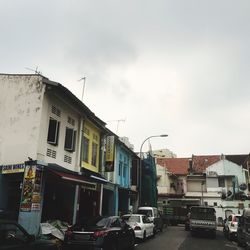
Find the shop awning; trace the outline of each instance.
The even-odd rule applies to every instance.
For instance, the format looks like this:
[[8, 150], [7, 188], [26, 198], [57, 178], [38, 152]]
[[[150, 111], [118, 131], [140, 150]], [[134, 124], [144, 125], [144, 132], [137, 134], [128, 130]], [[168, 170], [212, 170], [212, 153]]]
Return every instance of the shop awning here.
[[101, 174], [88, 170], [84, 171], [85, 169], [80, 172], [71, 171], [71, 170], [64, 168], [58, 165], [53, 163], [49, 163], [46, 169], [47, 169], [58, 176], [62, 179], [65, 180], [76, 182], [80, 184], [82, 183], [86, 184], [90, 183], [91, 184], [98, 183], [105, 184], [108, 182]]
[[60, 178], [65, 181], [68, 181], [73, 182], [80, 185], [84, 185], [86, 187], [91, 188], [95, 188], [96, 186], [96, 184], [92, 182], [88, 181], [88, 179], [83, 177], [83, 176], [72, 174], [66, 173], [61, 172], [53, 170], [50, 170], [52, 174], [54, 174]]

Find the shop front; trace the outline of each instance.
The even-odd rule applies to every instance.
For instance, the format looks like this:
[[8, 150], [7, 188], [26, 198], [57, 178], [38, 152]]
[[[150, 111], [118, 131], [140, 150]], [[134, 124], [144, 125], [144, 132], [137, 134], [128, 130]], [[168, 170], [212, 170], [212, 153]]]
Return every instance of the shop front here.
[[4, 165], [0, 166], [0, 218], [12, 219], [17, 221], [18, 219], [19, 210], [21, 198], [21, 194], [23, 181], [24, 171], [25, 166], [24, 163], [22, 164], [18, 164]]

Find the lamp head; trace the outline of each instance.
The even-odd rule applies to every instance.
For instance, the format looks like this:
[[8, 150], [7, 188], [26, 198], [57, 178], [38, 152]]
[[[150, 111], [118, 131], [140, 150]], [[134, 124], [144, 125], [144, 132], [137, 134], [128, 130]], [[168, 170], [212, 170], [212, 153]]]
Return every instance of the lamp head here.
[[161, 134], [163, 135], [160, 135], [160, 137], [167, 137], [169, 135], [165, 134]]

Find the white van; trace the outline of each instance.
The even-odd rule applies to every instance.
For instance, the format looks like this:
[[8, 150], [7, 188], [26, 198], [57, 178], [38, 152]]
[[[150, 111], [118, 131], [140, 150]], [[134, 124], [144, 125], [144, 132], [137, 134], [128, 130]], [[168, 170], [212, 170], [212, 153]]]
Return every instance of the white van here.
[[138, 214], [142, 214], [147, 216], [150, 220], [150, 221], [154, 222], [155, 227], [155, 231], [162, 231], [163, 229], [163, 220], [157, 208], [155, 207], [148, 207], [144, 206], [146, 207], [139, 207], [138, 210]]

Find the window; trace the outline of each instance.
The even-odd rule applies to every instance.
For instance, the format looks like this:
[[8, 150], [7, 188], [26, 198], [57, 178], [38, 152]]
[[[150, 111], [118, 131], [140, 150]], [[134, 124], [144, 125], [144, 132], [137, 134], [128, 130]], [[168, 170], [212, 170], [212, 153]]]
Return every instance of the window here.
[[65, 150], [72, 152], [75, 151], [75, 145], [76, 135], [76, 131], [75, 131], [71, 128], [66, 127], [65, 140], [65, 144], [64, 146]]
[[92, 145], [92, 155], [91, 164], [94, 166], [96, 166], [97, 162], [97, 157], [98, 145], [97, 144], [93, 142]]
[[217, 202], [214, 202], [214, 206], [217, 206]]
[[225, 187], [225, 181], [224, 177], [219, 177], [218, 180], [219, 187]]
[[118, 173], [120, 177], [122, 173], [122, 161], [120, 159], [119, 164], [119, 172]]
[[204, 206], [208, 206], [208, 202], [204, 202]]
[[121, 227], [121, 224], [119, 219], [117, 218], [118, 219], [114, 219], [111, 223], [110, 227]]
[[59, 130], [60, 126], [60, 122], [52, 118], [51, 117], [49, 121], [49, 125], [48, 132], [47, 141], [49, 144], [56, 145], [58, 144]]
[[89, 148], [89, 139], [84, 136], [83, 138], [82, 153], [82, 158], [84, 162], [88, 162]]

